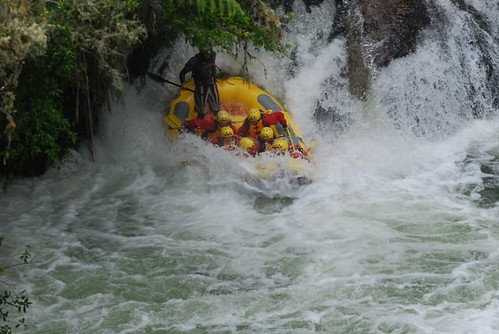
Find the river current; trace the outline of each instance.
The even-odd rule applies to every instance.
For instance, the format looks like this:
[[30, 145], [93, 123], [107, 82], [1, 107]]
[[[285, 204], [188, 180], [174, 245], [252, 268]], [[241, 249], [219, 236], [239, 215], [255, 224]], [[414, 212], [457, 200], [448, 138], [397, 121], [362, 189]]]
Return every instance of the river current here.
[[[39, 178], [14, 180], [0, 199], [0, 234], [6, 237], [0, 250], [5, 262], [14, 262], [29, 244], [33, 264], [11, 267], [2, 279], [26, 292], [32, 303], [26, 315], [27, 326], [15, 333], [278, 333], [499, 333], [499, 117], [485, 88], [479, 100], [484, 116], [472, 117], [464, 82], [474, 82], [479, 89], [482, 71], [476, 49], [466, 43], [466, 14], [448, 8], [447, 1], [436, 1], [451, 18], [444, 43], [428, 31], [414, 54], [399, 59], [377, 73], [369, 100], [360, 103], [349, 95], [342, 72], [346, 63], [345, 41], [340, 38], [327, 45], [329, 4], [300, 15], [287, 34], [290, 42], [296, 46], [293, 62], [261, 52], [249, 65], [251, 78], [283, 101], [308, 140], [317, 140], [311, 171], [312, 184], [296, 187], [287, 178], [255, 184], [241, 177], [243, 167], [230, 156], [189, 135], [174, 142], [165, 137], [162, 118], [169, 100], [177, 90], [148, 81], [143, 89], [127, 86], [124, 101], [113, 103], [112, 112], [104, 115], [96, 144], [96, 162], [90, 162], [85, 146], [69, 155], [59, 166]], [[175, 78], [192, 49], [179, 42], [169, 56], [165, 77]], [[313, 115], [318, 99], [324, 107], [336, 110], [337, 123], [320, 121]], [[237, 61], [220, 52], [218, 64], [225, 70], [237, 70]], [[480, 11], [498, 11], [497, 4], [487, 1], [475, 5]]]

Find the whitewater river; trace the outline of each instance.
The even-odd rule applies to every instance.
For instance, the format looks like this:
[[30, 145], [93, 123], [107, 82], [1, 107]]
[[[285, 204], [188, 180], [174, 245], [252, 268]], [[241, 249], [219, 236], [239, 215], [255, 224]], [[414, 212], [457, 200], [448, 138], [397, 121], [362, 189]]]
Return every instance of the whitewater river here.
[[[465, 71], [446, 72], [446, 68], [460, 64], [462, 59], [444, 58], [441, 44], [428, 37], [416, 54], [395, 62], [376, 77], [371, 100], [361, 103], [349, 96], [340, 74], [346, 58], [343, 40], [326, 45], [317, 27], [324, 27], [321, 9], [302, 19], [290, 32], [297, 47], [294, 71], [269, 55], [260, 55], [269, 77], [257, 60], [249, 66], [255, 80], [283, 99], [307, 138], [316, 140], [310, 185], [295, 187], [286, 178], [262, 184], [247, 183], [241, 176], [241, 167], [229, 155], [189, 136], [173, 143], [163, 136], [163, 109], [176, 91], [149, 81], [141, 91], [128, 86], [123, 104], [117, 102], [103, 118], [96, 146], [96, 162], [89, 162], [86, 147], [69, 155], [59, 167], [38, 178], [12, 181], [0, 199], [0, 233], [5, 239], [1, 249], [2, 262], [13, 263], [29, 244], [33, 264], [11, 268], [2, 279], [25, 291], [33, 303], [26, 314], [27, 327], [15, 333], [105, 333], [499, 333], [499, 118], [495, 109], [475, 120], [465, 106], [460, 79], [476, 80]], [[345, 113], [338, 122], [320, 123], [313, 115], [316, 100]], [[175, 79], [188, 50], [181, 50], [166, 76]], [[229, 57], [220, 54], [220, 65], [226, 69], [234, 66]], [[462, 51], [472, 59], [473, 49]]]

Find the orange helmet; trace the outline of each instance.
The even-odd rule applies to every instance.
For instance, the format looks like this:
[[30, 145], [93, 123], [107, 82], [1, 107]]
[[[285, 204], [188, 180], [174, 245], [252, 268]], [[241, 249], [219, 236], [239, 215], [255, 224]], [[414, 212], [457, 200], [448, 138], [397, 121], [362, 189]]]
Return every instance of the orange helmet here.
[[248, 112], [248, 113], [247, 117], [249, 121], [253, 122], [258, 121], [261, 117], [261, 113], [259, 109], [255, 108], [251, 108]]
[[272, 129], [273, 128], [267, 127], [263, 127], [260, 133], [260, 138], [264, 140], [269, 140], [273, 138], [274, 137], [274, 133]]

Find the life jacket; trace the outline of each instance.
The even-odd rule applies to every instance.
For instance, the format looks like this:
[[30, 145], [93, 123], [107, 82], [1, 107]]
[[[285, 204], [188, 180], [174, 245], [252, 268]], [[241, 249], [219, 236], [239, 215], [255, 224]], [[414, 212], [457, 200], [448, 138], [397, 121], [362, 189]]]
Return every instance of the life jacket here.
[[249, 136], [256, 139], [259, 138], [260, 132], [263, 127], [268, 126], [272, 128], [275, 133], [279, 133], [275, 126], [276, 124], [287, 125], [287, 123], [283, 113], [279, 111], [276, 111], [270, 114], [262, 114], [262, 118], [255, 124], [251, 124], [248, 119], [245, 119], [243, 125], [239, 128], [238, 132], [241, 137]]
[[[206, 140], [214, 144], [214, 145], [218, 145], [220, 146], [221, 137], [220, 134], [220, 127], [219, 125], [216, 129], [212, 129], [206, 132]], [[229, 125], [236, 134], [236, 129], [234, 125], [231, 122]]]
[[221, 137], [220, 138], [220, 133], [219, 129], [216, 130], [207, 134], [206, 140], [214, 144], [215, 145], [219, 145]]
[[191, 66], [193, 77], [196, 83], [199, 84], [212, 83], [216, 75], [216, 64], [215, 66], [216, 53], [212, 51], [209, 59], [204, 59], [202, 55], [198, 54], [194, 57], [195, 60], [191, 64]]
[[258, 138], [258, 151], [259, 153], [272, 151], [273, 150], [272, 143], [271, 141], [267, 141], [263, 140], [260, 138]]
[[247, 135], [248, 136], [252, 138], [258, 139], [260, 135], [260, 133], [264, 126], [263, 121], [261, 118], [256, 124], [252, 124], [248, 122], [248, 126]]
[[270, 142], [266, 142], [264, 143], [265, 147], [265, 151], [272, 151], [273, 149], [272, 144]]
[[234, 135], [233, 137], [225, 139], [221, 137], [219, 142], [220, 144], [219, 146], [223, 147], [225, 150], [229, 151], [233, 151], [237, 149], [237, 139]]
[[207, 135], [209, 133], [216, 130], [216, 125], [214, 120], [212, 119], [192, 119], [194, 120], [189, 120], [185, 121], [184, 125], [186, 130], [204, 139]]
[[216, 57], [216, 53], [212, 50], [209, 59], [206, 59], [199, 53], [194, 56], [186, 63], [184, 67], [181, 71], [179, 75], [180, 82], [185, 82], [185, 76], [188, 72], [192, 72], [192, 75], [196, 84], [209, 84], [213, 83], [216, 75], [216, 70], [217, 68], [215, 63]]

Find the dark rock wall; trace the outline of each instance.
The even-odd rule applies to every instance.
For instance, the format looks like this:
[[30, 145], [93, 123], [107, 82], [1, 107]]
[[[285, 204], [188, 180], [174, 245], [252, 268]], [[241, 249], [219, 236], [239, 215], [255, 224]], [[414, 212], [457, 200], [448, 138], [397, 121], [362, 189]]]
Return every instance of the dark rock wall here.
[[[339, 36], [345, 36], [348, 54], [348, 75], [351, 94], [360, 99], [365, 99], [369, 91], [371, 79], [376, 70], [388, 65], [392, 60], [407, 55], [415, 50], [419, 31], [430, 22], [425, 2], [421, 0], [334, 0], [336, 7], [336, 12], [332, 14], [332, 30], [329, 37], [329, 41]], [[283, 6], [286, 12], [291, 11], [295, 0], [270, 0], [269, 5], [273, 7]], [[315, 6], [320, 5], [325, 0], [296, 0], [304, 3], [308, 12]]]
[[[268, 3], [270, 7], [275, 8], [281, 6], [283, 7], [286, 12], [290, 12], [293, 11], [293, 5], [295, 0], [269, 0]], [[324, 0], [302, 0], [306, 7], [307, 12], [311, 13], [311, 7], [320, 5]]]
[[419, 31], [430, 22], [427, 9], [421, 0], [352, 0], [339, 2], [334, 25], [330, 39], [342, 34], [346, 36], [348, 53], [348, 74], [351, 93], [358, 98], [365, 99], [369, 91], [370, 81], [374, 72], [378, 69], [387, 65], [394, 59], [405, 56], [415, 50]]
[[359, 7], [364, 19], [362, 26], [364, 40], [371, 43], [369, 58], [373, 58], [374, 65], [381, 67], [388, 65], [392, 59], [402, 57], [414, 51], [419, 30], [430, 22], [426, 8], [420, 0], [379, 0], [375, 2], [363, 0], [359, 2]]

